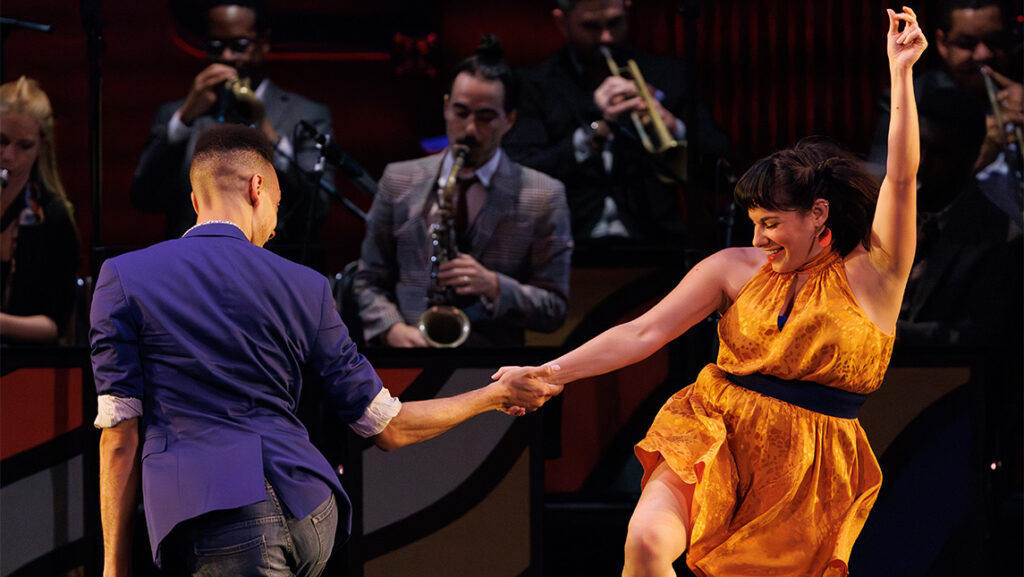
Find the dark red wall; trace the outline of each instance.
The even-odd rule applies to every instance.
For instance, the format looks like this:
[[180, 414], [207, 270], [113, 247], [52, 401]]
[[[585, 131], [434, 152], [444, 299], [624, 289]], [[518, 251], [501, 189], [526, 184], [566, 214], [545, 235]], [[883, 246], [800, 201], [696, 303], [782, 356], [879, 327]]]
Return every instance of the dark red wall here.
[[[722, 0], [699, 2], [696, 60], [699, 78], [714, 116], [731, 137], [736, 165], [741, 170], [754, 159], [809, 134], [829, 134], [856, 150], [866, 150], [875, 120], [873, 102], [888, 78], [884, 50], [884, 1], [851, 2]], [[501, 35], [513, 65], [532, 65], [562, 42], [551, 18], [549, 0], [492, 3], [452, 0], [435, 2], [427, 9], [430, 27], [437, 33], [436, 47], [426, 61], [442, 72], [433, 77], [419, 72], [395, 74], [400, 63], [381, 50], [369, 55], [307, 53], [306, 57], [287, 53], [301, 47], [293, 36], [268, 66], [276, 83], [330, 105], [340, 146], [378, 178], [385, 163], [419, 155], [418, 140], [443, 133], [440, 113], [443, 71], [473, 49], [483, 31]], [[103, 60], [103, 232], [99, 245], [143, 246], [162, 239], [163, 217], [137, 213], [131, 206], [126, 192], [155, 108], [159, 103], [183, 96], [203, 60], [186, 48], [167, 2], [102, 1], [106, 50]], [[6, 81], [23, 74], [38, 78], [55, 104], [61, 170], [76, 209], [84, 248], [93, 245], [93, 211], [89, 184], [88, 69], [85, 38], [78, 1], [5, 0], [3, 16], [55, 25], [52, 35], [16, 30], [7, 38], [4, 72]], [[679, 1], [643, 0], [632, 9], [634, 42], [649, 50], [685, 56], [685, 23], [678, 11]], [[322, 236], [332, 271], [357, 256], [364, 227], [342, 207], [336, 204]], [[366, 10], [364, 4], [310, 0], [286, 2], [270, 0], [271, 11], [290, 17], [340, 18]], [[365, 210], [370, 201], [345, 183], [341, 187]], [[384, 10], [402, 11], [403, 2], [384, 2]], [[331, 45], [329, 41], [311, 44], [314, 50]], [[374, 25], [387, 31], [387, 21]]]

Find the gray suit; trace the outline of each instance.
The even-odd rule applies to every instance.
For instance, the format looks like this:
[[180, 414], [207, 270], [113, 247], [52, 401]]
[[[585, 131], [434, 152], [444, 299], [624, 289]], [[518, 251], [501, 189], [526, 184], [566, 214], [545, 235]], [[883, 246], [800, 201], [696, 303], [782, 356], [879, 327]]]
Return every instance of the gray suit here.
[[[193, 149], [200, 133], [215, 125], [218, 121], [209, 113], [195, 120], [185, 141], [170, 143], [167, 133], [169, 121], [184, 99], [162, 105], [156, 113], [147, 144], [132, 180], [130, 191], [131, 202], [136, 209], [148, 213], [162, 213], [167, 215], [167, 238], [177, 238], [195, 222], [196, 217], [190, 198], [189, 170]], [[287, 137], [292, 144], [298, 167], [280, 154], [275, 155], [274, 165], [278, 172], [282, 193], [282, 199], [274, 244], [297, 244], [303, 241], [310, 212], [309, 200], [317, 184], [309, 176], [319, 156], [312, 135], [302, 133], [299, 121], [304, 120], [326, 134], [332, 133], [330, 112], [327, 107], [298, 95], [285, 91], [268, 81], [263, 97], [267, 118], [281, 137]], [[315, 240], [320, 225], [328, 217], [329, 207], [326, 195], [318, 189], [314, 197], [311, 238]], [[333, 185], [333, 175], [327, 174], [327, 182]]]
[[[515, 346], [523, 344], [523, 329], [552, 332], [564, 323], [567, 307], [572, 241], [569, 214], [563, 184], [547, 175], [519, 165], [503, 154], [488, 191], [486, 203], [467, 231], [464, 251], [499, 276], [500, 294], [498, 301], [488, 308], [479, 298], [454, 303], [465, 311], [473, 324], [468, 346]], [[384, 333], [392, 325], [401, 321], [413, 325], [427, 306], [431, 249], [427, 219], [434, 201], [443, 154], [387, 165], [367, 220], [367, 229], [354, 286], [367, 342]]]

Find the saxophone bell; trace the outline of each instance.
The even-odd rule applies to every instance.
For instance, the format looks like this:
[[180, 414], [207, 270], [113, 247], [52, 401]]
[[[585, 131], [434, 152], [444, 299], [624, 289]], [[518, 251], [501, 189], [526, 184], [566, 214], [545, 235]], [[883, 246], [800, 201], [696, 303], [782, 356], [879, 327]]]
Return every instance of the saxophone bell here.
[[418, 321], [418, 328], [431, 347], [438, 348], [454, 348], [463, 344], [470, 334], [470, 322], [466, 314], [459, 308], [449, 305], [434, 305], [422, 313]]

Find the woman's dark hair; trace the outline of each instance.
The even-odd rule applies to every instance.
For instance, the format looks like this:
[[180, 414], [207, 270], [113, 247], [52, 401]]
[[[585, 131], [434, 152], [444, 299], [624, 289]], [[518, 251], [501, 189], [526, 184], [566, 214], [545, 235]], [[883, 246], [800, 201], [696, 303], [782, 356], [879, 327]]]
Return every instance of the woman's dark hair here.
[[879, 188], [878, 184], [865, 170], [860, 160], [831, 140], [821, 137], [807, 137], [791, 148], [776, 152], [756, 162], [738, 181], [734, 193], [737, 205], [745, 211], [755, 208], [785, 211], [809, 211], [818, 198], [825, 199], [829, 204], [829, 215], [825, 225], [832, 230], [834, 247], [844, 256], [850, 253], [859, 243], [869, 250], [871, 230]]
[[506, 113], [516, 109], [518, 104], [519, 90], [518, 81], [504, 57], [504, 50], [500, 40], [496, 35], [488, 33], [483, 36], [473, 55], [465, 59], [452, 71], [446, 94], [450, 94], [456, 78], [459, 74], [465, 72], [492, 82], [497, 81], [502, 83], [504, 88], [504, 99], [503, 106]]

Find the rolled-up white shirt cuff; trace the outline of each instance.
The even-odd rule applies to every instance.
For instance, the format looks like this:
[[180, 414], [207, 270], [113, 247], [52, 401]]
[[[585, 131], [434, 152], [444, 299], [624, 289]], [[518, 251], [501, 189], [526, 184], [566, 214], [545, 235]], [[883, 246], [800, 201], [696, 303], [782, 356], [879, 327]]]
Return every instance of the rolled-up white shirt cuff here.
[[108, 394], [98, 395], [98, 413], [94, 423], [95, 428], [111, 428], [126, 420], [142, 416], [142, 404], [140, 399], [116, 397]]
[[167, 138], [170, 143], [179, 143], [188, 139], [191, 129], [182, 122], [180, 110], [174, 113], [168, 123], [167, 132]]
[[385, 429], [390, 422], [401, 410], [401, 403], [399, 399], [391, 396], [387, 388], [383, 386], [357, 421], [349, 425], [354, 432], [364, 438], [375, 436]]

